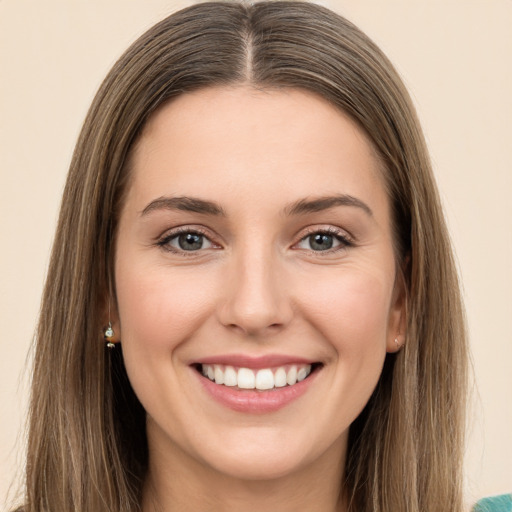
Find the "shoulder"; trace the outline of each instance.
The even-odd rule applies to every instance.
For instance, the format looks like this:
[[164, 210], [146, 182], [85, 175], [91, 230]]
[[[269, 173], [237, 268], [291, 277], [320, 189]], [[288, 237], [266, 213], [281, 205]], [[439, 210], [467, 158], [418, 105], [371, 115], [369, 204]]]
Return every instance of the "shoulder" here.
[[512, 493], [503, 495], [485, 498], [481, 500], [476, 504], [472, 510], [472, 512], [512, 512]]

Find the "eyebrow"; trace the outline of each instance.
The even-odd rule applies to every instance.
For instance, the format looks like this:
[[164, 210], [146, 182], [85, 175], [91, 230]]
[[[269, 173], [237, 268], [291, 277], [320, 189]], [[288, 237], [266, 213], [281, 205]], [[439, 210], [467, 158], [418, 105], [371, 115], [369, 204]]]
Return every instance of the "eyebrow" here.
[[373, 213], [369, 206], [358, 198], [345, 194], [339, 194], [332, 196], [327, 196], [311, 199], [302, 199], [290, 205], [285, 208], [285, 214], [291, 216], [318, 212], [339, 206], [347, 206], [356, 207], [362, 209], [368, 216], [373, 217]]
[[[373, 213], [369, 206], [358, 198], [345, 194], [339, 194], [332, 196], [327, 196], [311, 199], [305, 198], [297, 201], [285, 207], [283, 211], [286, 216], [295, 216], [318, 212], [339, 206], [347, 206], [361, 208], [368, 216], [372, 217]], [[154, 211], [161, 210], [179, 210], [209, 215], [226, 217], [226, 213], [221, 206], [214, 202], [197, 198], [186, 196], [178, 197], [161, 197], [154, 200], [147, 205], [141, 212], [142, 217]]]
[[226, 216], [224, 210], [217, 204], [213, 202], [193, 197], [182, 196], [180, 197], [160, 197], [148, 204], [141, 213], [142, 217], [153, 211], [160, 210], [179, 210], [215, 216]]

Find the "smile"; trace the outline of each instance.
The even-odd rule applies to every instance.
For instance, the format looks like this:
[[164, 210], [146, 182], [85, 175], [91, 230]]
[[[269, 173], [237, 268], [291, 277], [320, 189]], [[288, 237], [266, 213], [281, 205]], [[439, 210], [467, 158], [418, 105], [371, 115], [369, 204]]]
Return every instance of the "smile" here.
[[237, 355], [208, 358], [200, 362], [195, 362], [190, 366], [207, 395], [220, 405], [241, 413], [260, 414], [276, 412], [303, 396], [318, 378], [325, 364], [283, 356], [269, 356], [254, 358]]
[[309, 376], [312, 370], [312, 364], [288, 365], [271, 368], [263, 368], [255, 370], [249, 368], [215, 364], [202, 364], [200, 370], [203, 375], [216, 384], [244, 390], [249, 390], [254, 389], [262, 391], [289, 386], [293, 386], [302, 381]]

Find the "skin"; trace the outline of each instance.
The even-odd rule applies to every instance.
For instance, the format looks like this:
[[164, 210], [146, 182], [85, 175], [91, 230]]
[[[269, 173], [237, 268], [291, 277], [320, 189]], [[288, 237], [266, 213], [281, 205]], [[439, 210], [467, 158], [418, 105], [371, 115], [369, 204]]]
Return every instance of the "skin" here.
[[[153, 114], [133, 153], [131, 181], [119, 223], [115, 269], [118, 309], [113, 327], [121, 340], [129, 379], [146, 412], [150, 467], [144, 495], [144, 510], [185, 511], [345, 511], [342, 481], [349, 426], [365, 406], [380, 376], [386, 353], [398, 350], [395, 338], [403, 339], [403, 289], [397, 277], [393, 245], [389, 203], [378, 160], [364, 133], [346, 116], [315, 95], [301, 91], [263, 91], [244, 86], [206, 89], [180, 96]], [[319, 362], [323, 365], [304, 395], [276, 412], [260, 414], [232, 411], [207, 396], [191, 363], [206, 357], [235, 353], [248, 355], [285, 354]], [[216, 202], [224, 216], [158, 207], [155, 199], [185, 196]], [[290, 204], [333, 195], [348, 195], [366, 205], [337, 205], [318, 211], [289, 214]], [[181, 251], [173, 228], [204, 232], [203, 248], [196, 251]], [[311, 234], [328, 231], [334, 248], [323, 251], [312, 245]]]

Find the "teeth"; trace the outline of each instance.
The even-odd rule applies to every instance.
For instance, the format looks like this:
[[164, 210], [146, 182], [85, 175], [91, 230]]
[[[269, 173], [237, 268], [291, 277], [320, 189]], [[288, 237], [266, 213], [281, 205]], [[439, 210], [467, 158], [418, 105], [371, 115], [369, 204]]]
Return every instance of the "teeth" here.
[[206, 377], [217, 384], [232, 387], [238, 386], [241, 389], [251, 389], [266, 390], [283, 387], [287, 385], [291, 386], [305, 379], [311, 372], [311, 365], [294, 365], [279, 367], [273, 369], [269, 368], [254, 370], [247, 368], [239, 368], [237, 369], [232, 366], [216, 365], [210, 365], [202, 364], [201, 373]]
[[296, 383], [297, 381], [297, 368], [296, 366], [292, 366], [288, 372], [287, 375], [287, 383], [288, 385], [292, 385]]
[[255, 376], [253, 371], [249, 369], [245, 368], [240, 368], [237, 375], [238, 381], [238, 387], [244, 389], [255, 389]]
[[223, 372], [220, 366], [216, 365], [214, 367], [214, 379], [217, 385], [218, 384], [224, 384], [225, 377]]
[[274, 383], [275, 387], [283, 387], [287, 385], [287, 375], [285, 369], [281, 367], [277, 369], [274, 375]]
[[302, 368], [298, 370], [297, 375], [297, 381], [299, 382], [303, 380], [307, 377], [308, 374], [305, 368]]
[[237, 385], [238, 382], [237, 377], [237, 373], [233, 367], [231, 366], [226, 366], [224, 372], [224, 385], [232, 387]]
[[270, 369], [261, 369], [256, 374], [256, 383], [255, 385], [256, 389], [263, 390], [270, 389], [274, 388], [274, 375]]

